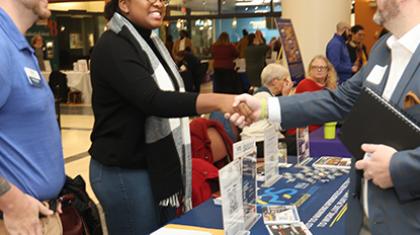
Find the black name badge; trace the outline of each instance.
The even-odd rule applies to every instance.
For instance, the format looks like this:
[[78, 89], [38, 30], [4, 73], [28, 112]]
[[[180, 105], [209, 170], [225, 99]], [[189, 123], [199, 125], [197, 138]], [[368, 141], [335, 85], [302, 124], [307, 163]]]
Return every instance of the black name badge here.
[[41, 77], [37, 70], [36, 70], [29, 68], [25, 67], [24, 69], [29, 83], [30, 83], [30, 85], [37, 87], [41, 87], [42, 83], [41, 82]]

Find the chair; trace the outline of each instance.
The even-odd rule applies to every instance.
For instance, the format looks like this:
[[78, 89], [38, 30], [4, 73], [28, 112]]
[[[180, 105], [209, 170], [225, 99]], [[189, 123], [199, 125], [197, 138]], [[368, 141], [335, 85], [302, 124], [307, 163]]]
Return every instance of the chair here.
[[53, 93], [55, 98], [59, 100], [59, 102], [64, 103], [66, 103], [68, 99], [68, 95], [69, 89], [67, 85], [67, 78], [66, 74], [56, 70], [52, 72], [51, 73], [49, 77], [49, 85]]
[[192, 194], [193, 208], [210, 198], [211, 198], [213, 193], [219, 191], [218, 182], [218, 170], [230, 162], [233, 158], [232, 142], [220, 123], [216, 121], [203, 118], [196, 118], [190, 122], [191, 143], [192, 153]]

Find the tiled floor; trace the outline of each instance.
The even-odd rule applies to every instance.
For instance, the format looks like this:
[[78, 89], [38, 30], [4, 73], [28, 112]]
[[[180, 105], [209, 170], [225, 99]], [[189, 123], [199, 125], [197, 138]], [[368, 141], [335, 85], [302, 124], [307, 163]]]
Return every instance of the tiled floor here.
[[[90, 157], [87, 152], [91, 144], [90, 137], [94, 119], [92, 113], [91, 107], [82, 105], [61, 105], [61, 128], [63, 151], [65, 162], [65, 166], [66, 174], [71, 177], [74, 177], [81, 174], [86, 183], [86, 189], [90, 197], [99, 205], [98, 201], [95, 196], [91, 188], [89, 180], [89, 163]], [[104, 215], [101, 208], [98, 207], [101, 213], [102, 225], [104, 231], [104, 235], [107, 235], [107, 231], [105, 225]]]

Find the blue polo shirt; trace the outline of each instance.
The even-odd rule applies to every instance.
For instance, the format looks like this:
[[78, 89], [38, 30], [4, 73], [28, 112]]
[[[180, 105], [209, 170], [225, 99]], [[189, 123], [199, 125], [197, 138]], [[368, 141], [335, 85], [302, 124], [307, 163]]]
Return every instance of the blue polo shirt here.
[[48, 85], [42, 76], [33, 50], [24, 37], [4, 10], [0, 7], [0, 175], [18, 187], [24, 192], [40, 200], [51, 199], [56, 197], [60, 191], [65, 181], [64, 162], [62, 153], [61, 138], [59, 129], [55, 114], [54, 98]]

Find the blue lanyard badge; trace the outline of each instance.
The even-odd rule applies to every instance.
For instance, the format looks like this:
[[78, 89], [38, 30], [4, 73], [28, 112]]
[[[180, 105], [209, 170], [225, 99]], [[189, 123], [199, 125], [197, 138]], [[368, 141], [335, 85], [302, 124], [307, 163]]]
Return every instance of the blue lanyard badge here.
[[26, 67], [24, 69], [28, 80], [30, 84], [31, 85], [37, 87], [41, 87], [42, 83], [41, 82], [41, 77], [39, 73], [36, 70]]

